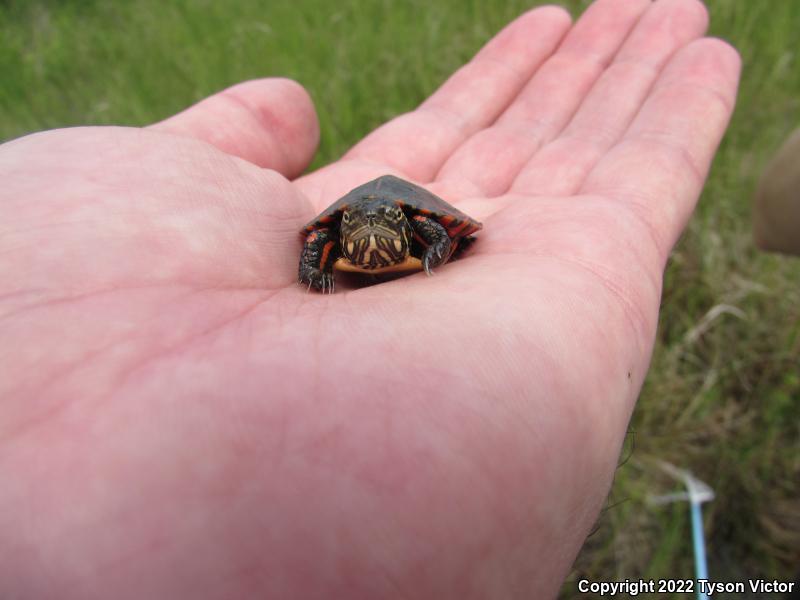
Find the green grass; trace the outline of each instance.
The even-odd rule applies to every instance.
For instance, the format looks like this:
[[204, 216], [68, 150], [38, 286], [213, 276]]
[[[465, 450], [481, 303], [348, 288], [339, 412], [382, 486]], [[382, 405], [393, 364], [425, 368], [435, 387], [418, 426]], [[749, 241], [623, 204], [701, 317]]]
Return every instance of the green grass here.
[[[800, 28], [800, 3], [788, 1], [709, 0], [713, 33], [732, 41], [742, 52], [744, 67], [739, 106], [716, 160], [698, 210], [667, 268], [662, 315], [652, 367], [631, 425], [627, 462], [619, 469], [609, 503], [564, 588], [563, 597], [575, 596], [574, 580], [585, 577], [594, 580], [681, 577], [693, 576], [687, 508], [682, 505], [656, 508], [646, 503], [647, 495], [675, 490], [673, 485], [652, 467], [656, 458], [689, 467], [716, 490], [717, 498], [705, 507], [710, 572], [716, 580], [741, 580], [748, 577], [792, 579], [800, 560], [800, 260], [758, 253], [750, 239], [750, 200], [761, 168], [789, 131], [800, 124], [800, 58], [797, 41]], [[297, 79], [311, 91], [321, 119], [322, 142], [315, 166], [328, 162], [379, 123], [416, 105], [497, 30], [528, 5], [507, 0], [369, 1], [296, 0], [291, 3], [245, 0], [229, 3], [200, 0], [108, 2], [74, 1], [0, 1], [0, 139], [9, 139], [39, 129], [78, 124], [145, 124], [165, 117], [222, 88], [247, 78], [280, 75]], [[567, 2], [576, 15], [586, 2]]]

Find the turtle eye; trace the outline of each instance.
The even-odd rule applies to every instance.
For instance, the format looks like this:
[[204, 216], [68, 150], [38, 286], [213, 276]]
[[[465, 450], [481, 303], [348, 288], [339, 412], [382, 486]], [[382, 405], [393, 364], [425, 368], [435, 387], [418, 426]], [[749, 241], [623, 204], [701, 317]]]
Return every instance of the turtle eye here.
[[403, 213], [401, 209], [402, 208], [396, 207], [393, 212], [393, 215], [396, 220], [400, 220], [403, 216]]
[[350, 222], [350, 216], [348, 212], [344, 212], [342, 216], [342, 221], [346, 224]]

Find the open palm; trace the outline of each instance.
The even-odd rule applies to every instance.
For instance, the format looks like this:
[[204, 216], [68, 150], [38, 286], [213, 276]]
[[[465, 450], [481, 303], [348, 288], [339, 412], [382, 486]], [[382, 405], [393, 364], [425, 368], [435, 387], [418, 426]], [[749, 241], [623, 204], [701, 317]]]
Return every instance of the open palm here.
[[[418, 109], [376, 130], [336, 163], [292, 181], [311, 159], [318, 137], [314, 111], [301, 87], [284, 80], [254, 81], [231, 88], [150, 129], [94, 128], [53, 131], [17, 140], [0, 147], [0, 480], [0, 596], [19, 598], [536, 598], [554, 596], [607, 494], [624, 431], [647, 368], [656, 326], [663, 266], [693, 207], [735, 100], [737, 54], [721, 41], [705, 39], [706, 13], [696, 0], [598, 0], [572, 28], [565, 12], [551, 7], [532, 11], [511, 24]], [[339, 283], [334, 296], [310, 292], [296, 284], [300, 226], [349, 189], [388, 172], [416, 181], [485, 223], [470, 254], [437, 270], [359, 289]]]

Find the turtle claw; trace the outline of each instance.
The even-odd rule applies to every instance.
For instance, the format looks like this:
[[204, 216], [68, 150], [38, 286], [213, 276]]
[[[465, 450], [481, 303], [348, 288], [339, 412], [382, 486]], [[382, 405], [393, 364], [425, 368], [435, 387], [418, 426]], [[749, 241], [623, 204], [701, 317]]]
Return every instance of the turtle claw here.
[[332, 274], [324, 273], [322, 275], [322, 294], [326, 293], [326, 287], [328, 294], [334, 294], [334, 278]]
[[434, 271], [432, 269], [430, 265], [430, 261], [427, 252], [423, 258], [422, 262], [425, 273], [429, 276], [430, 276], [434, 275]]
[[326, 273], [322, 273], [321, 286], [321, 290], [323, 294], [327, 293], [332, 295], [334, 292], [334, 279], [332, 275]]
[[326, 293], [333, 294], [335, 287], [335, 282], [333, 273], [327, 273], [318, 269], [307, 269], [301, 276], [299, 283], [303, 284], [307, 283], [307, 294], [313, 288], [325, 294]]
[[451, 242], [449, 238], [444, 237], [428, 247], [423, 254], [422, 261], [423, 267], [425, 271], [429, 276], [434, 274], [433, 268], [444, 264], [449, 256]]

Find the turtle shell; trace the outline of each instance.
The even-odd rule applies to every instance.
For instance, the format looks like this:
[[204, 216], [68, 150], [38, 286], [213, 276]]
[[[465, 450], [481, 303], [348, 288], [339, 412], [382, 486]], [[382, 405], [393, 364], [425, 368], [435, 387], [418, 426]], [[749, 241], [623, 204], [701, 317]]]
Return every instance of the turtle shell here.
[[471, 235], [482, 228], [482, 224], [457, 209], [442, 199], [421, 187], [392, 175], [384, 175], [354, 189], [335, 202], [302, 228], [301, 232], [304, 236], [321, 227], [338, 226], [342, 213], [353, 201], [364, 198], [383, 198], [394, 202], [406, 212], [422, 215], [435, 220], [446, 229], [450, 238], [456, 240]]

